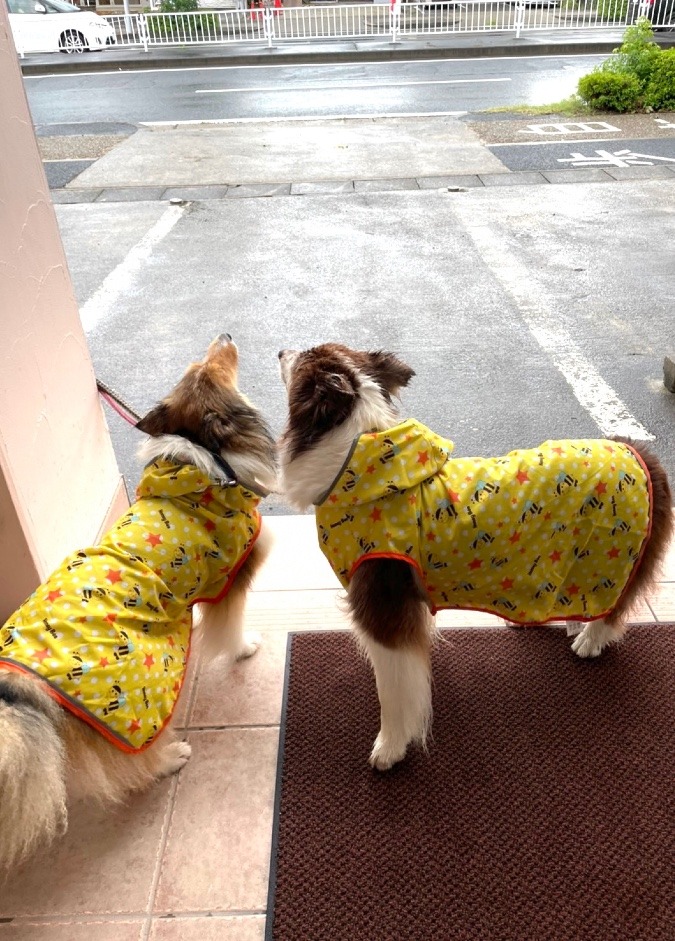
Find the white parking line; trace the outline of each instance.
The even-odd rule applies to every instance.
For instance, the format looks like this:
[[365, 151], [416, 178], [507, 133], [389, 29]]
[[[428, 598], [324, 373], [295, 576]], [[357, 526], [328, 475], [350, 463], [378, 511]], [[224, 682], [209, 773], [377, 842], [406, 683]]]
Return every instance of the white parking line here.
[[108, 275], [94, 294], [81, 308], [80, 316], [84, 332], [89, 332], [100, 325], [110, 314], [116, 306], [122, 294], [128, 289], [146, 261], [150, 258], [154, 249], [176, 224], [184, 212], [184, 207], [171, 205], [165, 211], [151, 229], [131, 249], [117, 267]]
[[287, 95], [292, 92], [321, 91], [331, 93], [335, 90], [372, 88], [401, 87], [429, 85], [447, 85], [509, 82], [513, 80], [509, 77], [501, 77], [499, 78], [461, 79], [445, 80], [425, 80], [398, 82], [340, 82], [333, 84], [298, 86], [272, 86], [262, 87], [258, 86], [215, 89], [196, 89], [194, 94], [217, 94], [251, 92], [279, 92]]
[[[521, 147], [549, 145], [559, 146], [564, 145], [576, 145], [587, 143], [610, 142], [613, 144], [622, 139], [631, 139], [629, 132], [618, 131], [624, 136], [618, 139], [616, 135], [610, 138], [606, 137], [596, 137], [583, 139], [579, 139], [570, 137], [566, 138], [561, 137], [554, 139], [527, 141], [503, 142], [490, 142], [485, 145], [489, 147]], [[669, 137], [659, 137], [658, 140], [669, 140]]]
[[618, 395], [600, 375], [585, 354], [560, 323], [555, 314], [555, 307], [529, 270], [509, 249], [507, 243], [496, 234], [493, 227], [476, 219], [476, 205], [468, 205], [465, 209], [457, 202], [453, 208], [462, 220], [480, 255], [517, 306], [521, 316], [536, 341], [547, 354], [569, 385], [573, 394], [594, 420], [603, 434], [626, 436], [636, 440], [654, 440], [654, 436], [635, 419]]

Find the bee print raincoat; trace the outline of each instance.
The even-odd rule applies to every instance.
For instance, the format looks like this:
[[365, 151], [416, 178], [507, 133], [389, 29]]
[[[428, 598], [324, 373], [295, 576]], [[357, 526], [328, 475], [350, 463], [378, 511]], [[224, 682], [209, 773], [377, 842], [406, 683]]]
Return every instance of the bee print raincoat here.
[[97, 546], [72, 554], [0, 629], [0, 664], [12, 669], [36, 674], [48, 681], [48, 691], [64, 706], [124, 751], [138, 751], [148, 746], [170, 718], [182, 684], [189, 650], [192, 617], [190, 608], [196, 601], [217, 602], [224, 597], [258, 536], [261, 522], [257, 507], [261, 496], [241, 486], [220, 486], [195, 467], [157, 460], [146, 467], [137, 492], [137, 500]]
[[521, 625], [559, 619], [593, 620], [612, 612], [634, 573], [651, 527], [651, 484], [642, 460], [629, 446], [609, 440], [548, 441], [536, 448], [515, 451], [498, 458], [452, 458], [453, 444], [412, 419], [385, 431], [359, 435], [335, 481], [315, 509], [320, 546], [344, 588], [358, 566], [370, 558], [395, 558], [407, 562], [419, 572], [428, 592], [431, 609], [458, 608], [488, 611]]

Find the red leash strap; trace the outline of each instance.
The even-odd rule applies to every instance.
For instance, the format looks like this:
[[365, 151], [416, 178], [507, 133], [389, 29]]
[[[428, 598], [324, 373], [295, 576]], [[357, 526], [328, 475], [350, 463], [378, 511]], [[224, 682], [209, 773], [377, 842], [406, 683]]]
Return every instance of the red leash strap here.
[[99, 393], [104, 400], [126, 421], [134, 427], [141, 418], [126, 402], [105, 383], [97, 378], [96, 382]]

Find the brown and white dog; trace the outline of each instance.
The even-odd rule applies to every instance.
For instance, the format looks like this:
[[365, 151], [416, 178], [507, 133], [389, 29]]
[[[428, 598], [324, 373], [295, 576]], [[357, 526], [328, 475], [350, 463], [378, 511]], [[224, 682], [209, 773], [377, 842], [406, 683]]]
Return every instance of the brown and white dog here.
[[[629, 609], [652, 584], [672, 531], [671, 496], [666, 474], [656, 458], [644, 448], [612, 441], [548, 442], [537, 449], [497, 458], [451, 459], [452, 443], [414, 422], [401, 422], [392, 399], [415, 373], [391, 352], [358, 352], [332, 342], [304, 351], [282, 350], [279, 354], [281, 373], [288, 394], [289, 416], [280, 445], [282, 486], [290, 502], [302, 510], [315, 503], [320, 544], [346, 590], [356, 635], [374, 669], [381, 709], [381, 727], [370, 757], [371, 766], [385, 771], [403, 758], [411, 741], [424, 744], [431, 716], [430, 649], [434, 633], [433, 612], [442, 607], [490, 610], [520, 624], [566, 619], [567, 609], [578, 630], [572, 649], [581, 657], [597, 656], [604, 646], [623, 637]], [[517, 592], [519, 576], [503, 577], [500, 566], [522, 552], [531, 569], [550, 573], [534, 588], [532, 597], [556, 599], [544, 618], [536, 604], [533, 618]], [[525, 523], [528, 516], [547, 523], [546, 540], [561, 531], [571, 541], [566, 548], [534, 550]], [[616, 583], [587, 565], [591, 550], [611, 559], [621, 554], [625, 580]], [[540, 485], [533, 500], [521, 488], [529, 478], [526, 463], [549, 465], [549, 489]], [[462, 603], [462, 592], [473, 593], [489, 569], [489, 604]], [[423, 440], [415, 463], [404, 464], [402, 440]], [[642, 500], [641, 529], [635, 522], [639, 513], [624, 509], [628, 499]], [[575, 474], [558, 459], [558, 453], [574, 450]], [[415, 529], [425, 533], [423, 517], [430, 518], [432, 530], [418, 537], [420, 549], [413, 548]], [[587, 596], [578, 588], [576, 574], [591, 580]], [[494, 499], [486, 526], [477, 514]], [[608, 465], [596, 473], [596, 449]], [[602, 607], [606, 591], [614, 591], [611, 604]], [[609, 524], [596, 522], [600, 511], [611, 518]], [[628, 463], [631, 474], [617, 465], [617, 456]], [[397, 526], [402, 534], [398, 546], [391, 532]], [[440, 535], [450, 543], [436, 553]], [[587, 497], [581, 492], [588, 477], [591, 482]], [[382, 521], [393, 512], [395, 525]], [[619, 541], [629, 532], [633, 544]], [[466, 505], [461, 504], [460, 490], [466, 491]], [[434, 461], [442, 484], [438, 491]], [[504, 550], [494, 553], [500, 537]], [[563, 581], [572, 570], [575, 580]], [[459, 536], [468, 542], [458, 548]]]
[[0, 868], [5, 871], [67, 828], [66, 798], [71, 794], [115, 802], [161, 777], [177, 772], [190, 757], [190, 746], [171, 731], [171, 717], [183, 679], [190, 643], [193, 604], [203, 600], [195, 630], [207, 655], [228, 655], [231, 660], [250, 657], [259, 647], [260, 637], [242, 632], [245, 597], [253, 577], [269, 551], [268, 536], [256, 508], [259, 498], [276, 487], [276, 446], [265, 422], [237, 387], [238, 350], [228, 333], [213, 340], [203, 360], [192, 364], [173, 391], [136, 425], [149, 436], [138, 451], [146, 466], [136, 502], [95, 547], [73, 553], [0, 629]]

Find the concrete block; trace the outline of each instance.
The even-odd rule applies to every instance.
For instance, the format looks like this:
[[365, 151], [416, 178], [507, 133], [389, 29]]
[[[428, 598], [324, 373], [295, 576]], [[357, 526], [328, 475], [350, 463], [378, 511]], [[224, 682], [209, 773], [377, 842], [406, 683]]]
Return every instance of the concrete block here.
[[675, 394], [675, 354], [673, 358], [666, 356], [664, 360], [664, 384], [667, 390]]
[[482, 187], [484, 185], [478, 175], [474, 174], [458, 174], [458, 175], [418, 177], [417, 182], [420, 189], [446, 189]]
[[513, 171], [506, 174], [480, 174], [480, 178], [485, 186], [507, 186], [527, 184], [545, 184], [548, 182], [540, 172], [536, 171]]

